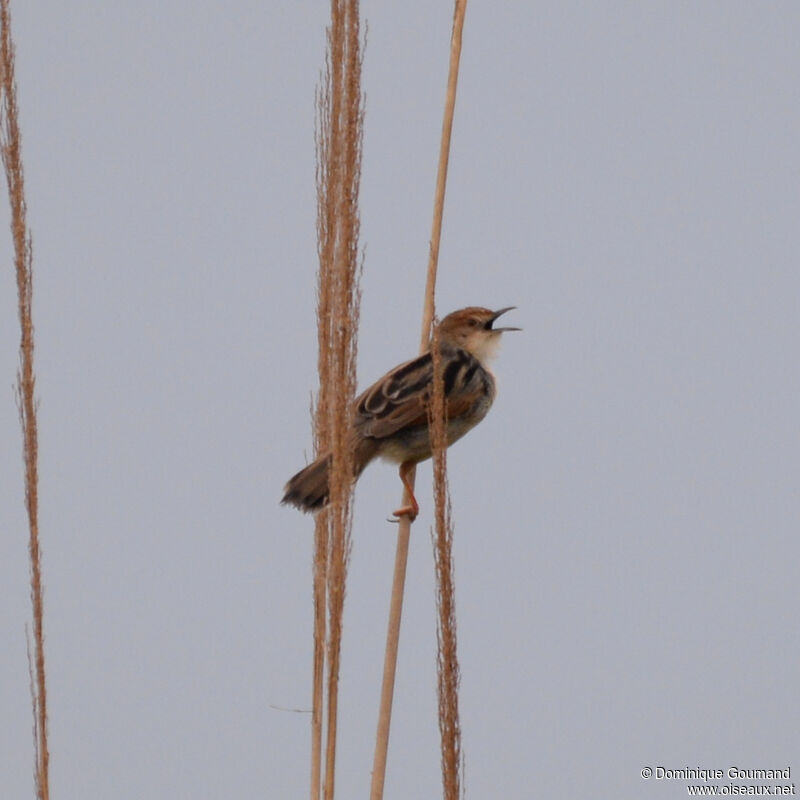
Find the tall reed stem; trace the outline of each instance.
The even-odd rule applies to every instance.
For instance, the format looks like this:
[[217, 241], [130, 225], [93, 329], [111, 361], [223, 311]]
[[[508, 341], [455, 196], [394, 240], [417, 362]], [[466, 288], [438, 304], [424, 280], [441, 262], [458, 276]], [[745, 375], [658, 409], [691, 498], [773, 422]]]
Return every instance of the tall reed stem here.
[[33, 623], [33, 654], [31, 676], [34, 722], [35, 770], [36, 789], [39, 800], [49, 800], [49, 761], [47, 699], [44, 644], [44, 609], [38, 515], [38, 437], [35, 392], [34, 353], [32, 240], [28, 229], [15, 74], [15, 55], [10, 26], [9, 0], [0, 0], [0, 66], [2, 86], [2, 99], [0, 105], [0, 149], [7, 182], [11, 211], [11, 226], [18, 293], [18, 306], [21, 331], [20, 364], [17, 379], [17, 397], [23, 437], [23, 452], [25, 472], [25, 496], [29, 527], [29, 550]]
[[429, 419], [432, 448], [435, 510], [435, 523], [433, 535], [433, 546], [437, 588], [437, 687], [443, 793], [445, 800], [459, 800], [462, 784], [461, 766], [462, 758], [458, 694], [460, 675], [457, 652], [454, 567], [452, 554], [454, 533], [447, 475], [447, 462], [446, 409], [442, 357], [439, 349], [438, 330], [434, 328], [432, 344], [432, 356], [434, 381]]
[[[359, 213], [358, 208], [363, 132], [363, 100], [360, 81], [361, 65], [358, 0], [332, 0], [325, 73], [317, 94], [317, 231], [319, 264], [317, 308], [320, 388], [315, 411], [316, 454], [330, 453], [329, 506], [317, 515], [315, 526], [314, 571], [314, 643], [312, 699], [311, 800], [334, 798], [342, 623], [352, 520], [353, 453], [350, 444], [352, 403], [356, 386], [357, 331], [360, 305]], [[326, 721], [323, 774], [323, 716]], [[326, 677], [327, 696], [322, 689]]]

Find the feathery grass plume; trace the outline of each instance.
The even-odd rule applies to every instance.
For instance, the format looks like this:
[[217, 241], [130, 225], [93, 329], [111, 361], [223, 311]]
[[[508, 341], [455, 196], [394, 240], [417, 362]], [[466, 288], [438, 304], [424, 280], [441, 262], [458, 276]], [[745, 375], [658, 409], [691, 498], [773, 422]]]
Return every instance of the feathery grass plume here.
[[436, 591], [438, 617], [437, 624], [437, 683], [443, 793], [445, 800], [459, 800], [461, 784], [461, 736], [458, 706], [458, 693], [460, 678], [457, 649], [453, 555], [453, 530], [447, 471], [446, 406], [444, 396], [444, 379], [437, 326], [435, 322], [432, 340], [433, 389], [429, 414], [429, 422], [432, 447], [435, 524], [432, 533], [437, 584]]
[[34, 723], [35, 773], [36, 794], [39, 800], [49, 800], [49, 765], [47, 703], [45, 671], [42, 574], [38, 524], [38, 440], [36, 412], [34, 363], [34, 329], [32, 317], [33, 276], [32, 261], [32, 240], [28, 229], [15, 76], [15, 52], [10, 27], [9, 0], [0, 0], [0, 74], [2, 97], [0, 101], [0, 150], [7, 182], [11, 211], [11, 228], [15, 254], [14, 260], [17, 280], [19, 317], [21, 326], [20, 363], [17, 379], [17, 398], [23, 437], [23, 452], [25, 472], [25, 496], [29, 527], [29, 548], [33, 621], [33, 657], [29, 656]]
[[[328, 506], [317, 514], [315, 526], [314, 583], [314, 631], [311, 778], [311, 800], [319, 799], [321, 788], [327, 800], [334, 796], [336, 740], [342, 619], [348, 562], [351, 546], [353, 455], [348, 441], [351, 434], [351, 410], [356, 388], [357, 329], [360, 305], [359, 279], [362, 265], [359, 250], [360, 223], [358, 205], [363, 134], [363, 97], [361, 89], [361, 51], [358, 2], [354, 0], [331, 0], [331, 24], [327, 31], [326, 67], [317, 94], [317, 229], [319, 265], [317, 306], [320, 386], [315, 413], [316, 453], [331, 452]], [[327, 725], [325, 749], [325, 775], [322, 781], [323, 685], [327, 660]]]
[[[463, 30], [467, 0], [455, 0], [447, 88], [443, 118], [425, 294], [420, 352], [424, 352], [428, 346], [434, 313], [435, 291], [452, 128], [453, 124]], [[409, 516], [402, 516], [398, 522], [398, 532], [383, 674], [370, 795], [370, 800], [382, 800], [384, 787], [400, 627], [411, 524]], [[407, 475], [412, 489], [415, 481], [414, 468]], [[408, 494], [404, 492], [403, 505], [408, 504]]]

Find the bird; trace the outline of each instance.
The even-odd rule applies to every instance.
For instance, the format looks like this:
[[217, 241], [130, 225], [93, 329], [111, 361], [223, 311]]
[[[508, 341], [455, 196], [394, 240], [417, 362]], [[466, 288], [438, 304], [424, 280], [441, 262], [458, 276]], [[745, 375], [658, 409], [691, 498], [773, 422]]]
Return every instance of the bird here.
[[[396, 518], [406, 515], [413, 521], [419, 513], [419, 506], [409, 480], [409, 473], [416, 464], [433, 456], [428, 417], [433, 385], [433, 358], [430, 344], [428, 350], [420, 356], [396, 366], [363, 392], [354, 402], [349, 444], [353, 458], [354, 480], [358, 478], [369, 463], [379, 457], [399, 465], [400, 478], [408, 493], [409, 503], [393, 513]], [[496, 396], [496, 381], [487, 364], [496, 353], [503, 332], [522, 330], [516, 327], [494, 327], [497, 318], [516, 307], [506, 307], [496, 311], [474, 306], [449, 313], [437, 326], [447, 421], [446, 434], [448, 447], [461, 438], [486, 416]], [[329, 472], [332, 460], [331, 453], [324, 453], [288, 480], [281, 503], [291, 505], [305, 512], [316, 512], [327, 504], [329, 497]]]

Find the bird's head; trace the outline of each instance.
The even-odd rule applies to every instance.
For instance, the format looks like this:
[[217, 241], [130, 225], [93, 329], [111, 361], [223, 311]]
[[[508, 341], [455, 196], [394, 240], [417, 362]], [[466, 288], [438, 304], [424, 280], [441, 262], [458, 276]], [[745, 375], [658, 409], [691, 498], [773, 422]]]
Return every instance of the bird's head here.
[[508, 307], [495, 311], [479, 307], [468, 307], [447, 315], [439, 324], [439, 334], [441, 342], [453, 345], [465, 350], [482, 362], [491, 359], [499, 344], [501, 334], [506, 331], [522, 330], [516, 327], [493, 327], [495, 321], [503, 314], [516, 307]]

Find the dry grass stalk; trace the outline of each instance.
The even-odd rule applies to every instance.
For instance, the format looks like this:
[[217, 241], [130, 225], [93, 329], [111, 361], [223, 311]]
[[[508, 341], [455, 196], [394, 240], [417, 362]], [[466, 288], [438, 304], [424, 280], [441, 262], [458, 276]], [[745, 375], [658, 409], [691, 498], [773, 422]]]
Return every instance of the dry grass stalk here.
[[[314, 586], [314, 671], [313, 684], [311, 798], [317, 800], [322, 789], [326, 800], [333, 798], [334, 792], [337, 715], [342, 619], [350, 545], [353, 462], [349, 444], [352, 403], [356, 388], [357, 331], [360, 303], [359, 278], [360, 274], [358, 197], [359, 193], [363, 131], [363, 99], [361, 91], [361, 55], [358, 4], [357, 0], [332, 0], [326, 68], [317, 98], [317, 221], [319, 268], [318, 285], [318, 331], [320, 388], [315, 413], [316, 453], [331, 451], [330, 504], [317, 515], [315, 529]], [[327, 721], [324, 782], [322, 776], [322, 749], [324, 705], [323, 685], [327, 661]]]
[[18, 123], [14, 47], [10, 29], [9, 0], [0, 0], [0, 65], [2, 85], [2, 100], [0, 104], [0, 150], [7, 181], [11, 210], [11, 226], [15, 255], [19, 316], [21, 329], [20, 364], [17, 379], [17, 397], [23, 436], [26, 506], [29, 523], [29, 547], [33, 617], [33, 652], [31, 678], [34, 720], [35, 774], [37, 797], [41, 800], [49, 799], [49, 756], [47, 730], [47, 700], [45, 670], [41, 560], [38, 526], [38, 440], [36, 412], [34, 362], [34, 330], [32, 318], [33, 277], [32, 272], [32, 242], [27, 223], [20, 132]]
[[464, 21], [465, 17], [467, 0], [455, 0], [453, 24], [451, 39], [448, 81], [443, 119], [435, 196], [426, 290], [421, 339], [421, 350], [428, 346], [434, 312], [434, 298], [442, 224], [452, 130], [454, 117]]
[[457, 648], [453, 558], [452, 559], [453, 531], [446, 465], [447, 442], [446, 435], [446, 411], [442, 365], [437, 331], [434, 326], [432, 349], [434, 382], [429, 418], [433, 456], [433, 478], [435, 509], [434, 544], [435, 567], [437, 582], [437, 645], [437, 678], [439, 722], [441, 745], [441, 758], [444, 796], [445, 800], [459, 800], [461, 784], [461, 736], [458, 706], [458, 692], [460, 677]]
[[[451, 38], [449, 70], [442, 129], [428, 267], [422, 324], [420, 352], [425, 352], [429, 343], [433, 319], [435, 291], [452, 128], [453, 124], [464, 20], [467, 0], [456, 0]], [[394, 574], [389, 616], [383, 678], [373, 766], [370, 800], [381, 800], [384, 788], [390, 726], [405, 578], [410, 536], [410, 518], [404, 516], [399, 519]], [[413, 488], [415, 480], [415, 470], [407, 476]], [[404, 490], [403, 505], [407, 505], [409, 498]]]

